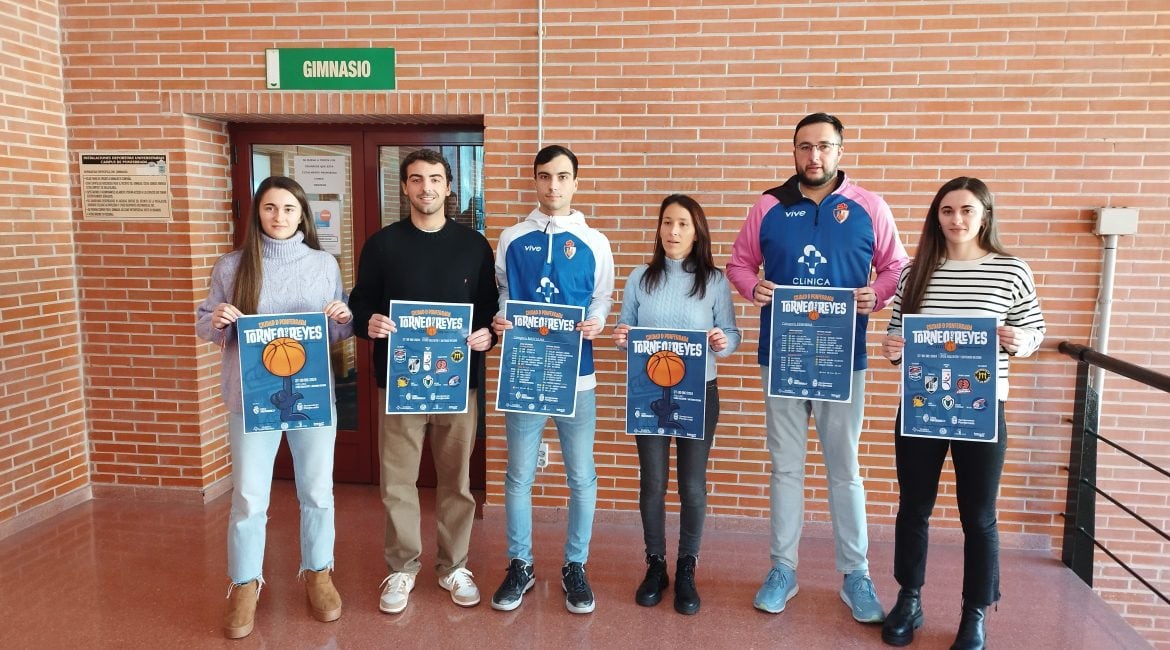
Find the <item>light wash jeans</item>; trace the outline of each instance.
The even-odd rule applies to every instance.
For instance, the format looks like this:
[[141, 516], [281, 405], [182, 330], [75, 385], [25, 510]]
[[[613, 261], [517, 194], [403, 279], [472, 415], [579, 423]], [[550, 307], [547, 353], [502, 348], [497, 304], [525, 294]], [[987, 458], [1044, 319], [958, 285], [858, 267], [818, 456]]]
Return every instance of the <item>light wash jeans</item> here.
[[[865, 370], [854, 370], [852, 380], [852, 400], [848, 403], [778, 397], [766, 397], [767, 446], [772, 462], [770, 485], [771, 558], [773, 566], [783, 564], [795, 570], [798, 563], [798, 547], [804, 520], [804, 480], [810, 414], [814, 421], [828, 479], [828, 503], [835, 543], [835, 561], [837, 572], [844, 573], [867, 569], [868, 536], [866, 518], [866, 498], [858, 464], [858, 448], [863, 416]], [[766, 388], [769, 374], [768, 366], [761, 366], [762, 377]]]
[[[579, 562], [583, 564], [587, 561], [597, 494], [597, 479], [593, 454], [596, 414], [595, 389], [577, 392], [575, 416], [571, 417], [552, 417], [558, 433], [570, 495], [564, 557], [566, 562]], [[505, 482], [505, 505], [507, 525], [508, 557], [532, 563], [532, 510], [531, 497], [542, 434], [550, 415], [509, 412], [505, 414], [508, 461]]]
[[229, 436], [233, 483], [232, 505], [228, 525], [228, 574], [233, 583], [242, 584], [262, 577], [267, 517], [271, 491], [274, 462], [282, 434], [287, 436], [294, 465], [294, 472], [300, 511], [301, 570], [319, 571], [332, 566], [335, 535], [333, 487], [332, 478], [336, 427], [326, 427], [297, 430], [243, 433], [242, 414], [229, 412]]

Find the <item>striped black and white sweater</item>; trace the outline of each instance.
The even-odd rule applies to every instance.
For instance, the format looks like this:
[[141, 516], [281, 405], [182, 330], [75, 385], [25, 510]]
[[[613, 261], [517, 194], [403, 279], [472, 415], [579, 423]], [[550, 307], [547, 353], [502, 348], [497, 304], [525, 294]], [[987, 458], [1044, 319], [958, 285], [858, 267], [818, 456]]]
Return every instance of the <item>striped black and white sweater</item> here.
[[[1031, 269], [1023, 260], [1010, 256], [992, 253], [975, 260], [947, 260], [935, 270], [925, 293], [919, 313], [926, 315], [990, 316], [997, 317], [997, 324], [1015, 327], [1019, 331], [1017, 357], [1027, 357], [1038, 349], [1043, 339], [1046, 328]], [[892, 314], [887, 330], [887, 334], [902, 335], [902, 296], [910, 265], [902, 273], [892, 305]], [[1001, 346], [998, 356], [998, 400], [1006, 400], [1008, 392], [1008, 354]]]

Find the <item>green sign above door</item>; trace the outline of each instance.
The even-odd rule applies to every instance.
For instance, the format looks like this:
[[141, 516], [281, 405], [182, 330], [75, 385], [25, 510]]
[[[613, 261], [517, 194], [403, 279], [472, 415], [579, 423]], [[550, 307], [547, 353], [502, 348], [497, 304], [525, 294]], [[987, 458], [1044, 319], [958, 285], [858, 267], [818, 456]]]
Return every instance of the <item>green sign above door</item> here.
[[283, 48], [266, 50], [266, 89], [274, 90], [395, 90], [395, 50], [391, 48]]

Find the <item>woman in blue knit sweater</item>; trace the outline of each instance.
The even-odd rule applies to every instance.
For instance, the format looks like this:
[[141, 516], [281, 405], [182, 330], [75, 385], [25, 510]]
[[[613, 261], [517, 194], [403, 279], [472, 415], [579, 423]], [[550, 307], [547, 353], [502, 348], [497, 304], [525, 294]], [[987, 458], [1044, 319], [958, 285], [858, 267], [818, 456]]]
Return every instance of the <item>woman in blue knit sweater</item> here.
[[[653, 257], [649, 264], [634, 268], [625, 284], [620, 320], [613, 334], [616, 345], [625, 349], [630, 327], [646, 327], [706, 330], [710, 352], [707, 362], [704, 435], [703, 440], [676, 438], [678, 491], [681, 503], [679, 545], [675, 584], [675, 610], [686, 615], [698, 612], [701, 603], [693, 580], [706, 512], [706, 469], [719, 412], [715, 357], [727, 357], [737, 349], [742, 335], [736, 326], [727, 276], [713, 264], [710, 232], [702, 206], [689, 196], [677, 194], [666, 197], [660, 207]], [[666, 568], [665, 503], [671, 436], [641, 435], [636, 437], [640, 468], [640, 511], [643, 523], [648, 571], [636, 594], [636, 603], [645, 606], [656, 606], [669, 582]]]
[[[240, 371], [235, 324], [241, 315], [322, 311], [329, 319], [329, 341], [336, 342], [352, 335], [352, 314], [344, 301], [339, 265], [333, 255], [321, 250], [306, 193], [296, 181], [279, 175], [263, 180], [257, 190], [242, 247], [220, 258], [213, 268], [209, 294], [197, 310], [197, 336], [222, 347], [222, 398], [227, 410], [233, 485], [232, 505], [228, 526], [228, 571], [231, 582], [223, 627], [226, 638], [242, 638], [252, 632], [256, 605], [261, 586], [266, 524], [274, 461], [282, 435], [281, 430], [244, 433]], [[341, 616], [341, 600], [331, 581], [335, 531], [332, 475], [336, 426], [289, 430], [285, 432], [292, 455], [301, 517], [301, 569], [312, 614], [322, 622], [334, 621]]]

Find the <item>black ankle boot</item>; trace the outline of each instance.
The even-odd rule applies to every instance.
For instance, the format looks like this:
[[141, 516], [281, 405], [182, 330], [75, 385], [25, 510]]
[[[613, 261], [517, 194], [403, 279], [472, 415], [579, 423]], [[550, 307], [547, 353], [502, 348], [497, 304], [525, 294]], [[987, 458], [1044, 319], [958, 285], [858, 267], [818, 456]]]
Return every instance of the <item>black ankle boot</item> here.
[[647, 607], [657, 605], [661, 599], [662, 591], [666, 589], [669, 583], [665, 558], [657, 555], [647, 554], [646, 559], [648, 566], [645, 577], [636, 591], [636, 604]]
[[695, 614], [699, 611], [701, 602], [694, 583], [697, 558], [692, 555], [687, 555], [680, 558], [677, 562], [676, 568], [675, 595], [674, 606], [677, 612], [687, 615]]
[[882, 639], [886, 644], [899, 647], [908, 645], [913, 641], [914, 631], [922, 626], [924, 620], [919, 589], [901, 588], [898, 594], [896, 603], [891, 611], [887, 614], [882, 627]]
[[960, 623], [955, 641], [951, 646], [951, 650], [981, 650], [985, 648], [986, 640], [984, 625], [984, 608], [964, 604]]

